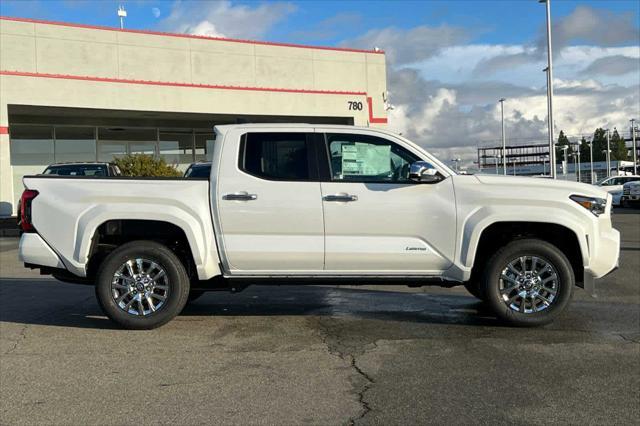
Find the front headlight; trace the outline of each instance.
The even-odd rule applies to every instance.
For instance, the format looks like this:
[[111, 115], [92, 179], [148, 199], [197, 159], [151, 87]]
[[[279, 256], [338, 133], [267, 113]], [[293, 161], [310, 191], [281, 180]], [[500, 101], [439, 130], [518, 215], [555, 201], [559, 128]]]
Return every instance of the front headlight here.
[[602, 198], [590, 197], [577, 195], [573, 195], [569, 198], [588, 210], [596, 216], [604, 213], [606, 208], [606, 204], [607, 200]]

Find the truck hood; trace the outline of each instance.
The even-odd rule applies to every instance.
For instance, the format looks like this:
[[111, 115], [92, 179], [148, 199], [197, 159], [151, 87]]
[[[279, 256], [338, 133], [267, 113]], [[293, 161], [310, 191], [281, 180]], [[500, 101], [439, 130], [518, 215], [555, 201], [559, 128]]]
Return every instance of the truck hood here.
[[563, 180], [555, 180], [548, 178], [539, 178], [508, 176], [474, 175], [482, 184], [503, 187], [508, 191], [514, 191], [525, 189], [536, 189], [541, 191], [552, 190], [565, 192], [569, 195], [582, 195], [607, 199], [608, 193], [600, 187], [593, 185]]

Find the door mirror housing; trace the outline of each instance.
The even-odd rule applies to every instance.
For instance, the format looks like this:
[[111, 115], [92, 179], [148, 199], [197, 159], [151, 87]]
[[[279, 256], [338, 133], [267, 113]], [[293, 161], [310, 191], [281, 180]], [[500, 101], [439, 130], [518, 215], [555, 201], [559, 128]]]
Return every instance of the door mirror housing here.
[[430, 163], [423, 161], [416, 161], [410, 165], [409, 175], [409, 179], [415, 182], [422, 183], [435, 183], [439, 182], [444, 178], [438, 172]]

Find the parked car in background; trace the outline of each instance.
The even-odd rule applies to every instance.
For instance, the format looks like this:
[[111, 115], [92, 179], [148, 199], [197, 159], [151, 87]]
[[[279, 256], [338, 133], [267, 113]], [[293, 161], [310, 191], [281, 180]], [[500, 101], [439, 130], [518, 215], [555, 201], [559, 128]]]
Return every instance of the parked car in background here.
[[483, 175], [459, 175], [419, 146], [394, 133], [379, 129], [332, 125], [278, 124], [217, 125], [211, 174], [208, 179], [161, 178], [155, 179], [64, 179], [41, 175], [24, 177], [22, 235], [18, 255], [25, 265], [62, 280], [94, 285], [99, 304], [108, 317], [125, 328], [150, 329], [168, 322], [204, 291], [222, 290], [239, 291], [251, 284], [324, 284], [328, 283], [463, 286], [482, 301], [500, 318], [511, 324], [530, 326], [548, 324], [567, 307], [576, 284], [593, 293], [596, 280], [611, 272], [618, 264], [620, 235], [611, 224], [611, 196], [599, 187], [566, 181]]
[[57, 163], [49, 165], [43, 172], [44, 175], [77, 176], [92, 176], [96, 177], [103, 176], [120, 176], [121, 174], [119, 167], [112, 163], [102, 162], [76, 162], [72, 163]]
[[640, 176], [634, 175], [629, 175], [625, 176], [613, 176], [605, 178], [594, 184], [601, 187], [612, 195], [612, 202], [614, 206], [620, 206], [623, 193], [623, 185], [628, 182], [640, 181]]
[[200, 162], [198, 163], [194, 163], [189, 166], [184, 175], [184, 177], [189, 178], [209, 178], [211, 173], [211, 166], [212, 166], [211, 162]]
[[623, 189], [622, 194], [621, 203], [623, 207], [640, 204], [640, 180], [628, 182], [623, 185]]

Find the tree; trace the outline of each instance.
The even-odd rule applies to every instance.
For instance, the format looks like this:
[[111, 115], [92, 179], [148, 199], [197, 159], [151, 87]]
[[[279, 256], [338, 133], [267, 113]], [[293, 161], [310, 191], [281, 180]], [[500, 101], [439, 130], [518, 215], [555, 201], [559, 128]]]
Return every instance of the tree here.
[[615, 128], [613, 132], [610, 139], [611, 155], [611, 160], [625, 161], [628, 160], [628, 151], [623, 137], [621, 137]]
[[564, 154], [562, 148], [564, 146], [568, 146], [567, 153], [567, 159], [572, 155], [573, 151], [570, 141], [561, 129], [556, 146], [556, 152], [557, 156], [556, 163], [561, 163], [564, 159]]
[[595, 130], [592, 140], [593, 148], [593, 161], [595, 162], [606, 161], [606, 155], [607, 143], [606, 132], [603, 128], [599, 128]]
[[590, 147], [589, 143], [584, 136], [583, 136], [580, 142], [579, 148], [580, 160], [582, 162], [586, 162], [590, 161]]
[[115, 159], [114, 162], [120, 169], [124, 176], [151, 177], [179, 177], [183, 175], [175, 168], [169, 165], [161, 158], [157, 159], [150, 155], [141, 154], [125, 155], [124, 157]]

